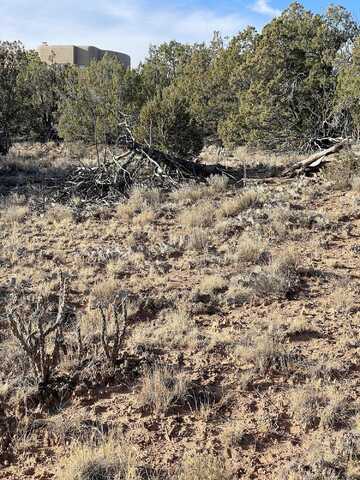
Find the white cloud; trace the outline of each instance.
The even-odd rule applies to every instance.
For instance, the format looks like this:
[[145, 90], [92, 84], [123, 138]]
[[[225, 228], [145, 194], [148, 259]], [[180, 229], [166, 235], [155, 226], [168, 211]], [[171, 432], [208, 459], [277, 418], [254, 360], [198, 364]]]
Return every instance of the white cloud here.
[[222, 13], [211, 8], [199, 7], [180, 6], [177, 2], [165, 3], [161, 0], [156, 1], [144, 0], [104, 0], [100, 3], [96, 0], [79, 1], [67, 0], [58, 1], [52, 0], [45, 2], [38, 0], [3, 0], [2, 11], [2, 27], [0, 33], [0, 39], [7, 40], [19, 39], [28, 47], [33, 48], [43, 41], [53, 44], [61, 43], [68, 44], [90, 44], [105, 48], [127, 52], [132, 58], [132, 64], [135, 65], [145, 57], [150, 44], [156, 44], [174, 39], [183, 42], [196, 42], [207, 41], [211, 38], [213, 31], [218, 30], [224, 35], [235, 34], [251, 21], [239, 12]]
[[268, 0], [258, 0], [251, 6], [251, 10], [262, 15], [271, 16], [277, 16], [281, 14], [281, 10], [271, 7]]

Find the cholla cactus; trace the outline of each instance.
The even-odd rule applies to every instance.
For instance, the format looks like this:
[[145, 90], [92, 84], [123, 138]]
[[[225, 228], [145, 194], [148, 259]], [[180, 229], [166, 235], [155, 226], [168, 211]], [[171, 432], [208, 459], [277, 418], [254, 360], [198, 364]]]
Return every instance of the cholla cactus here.
[[66, 282], [61, 274], [59, 297], [56, 315], [51, 312], [49, 308], [49, 302], [44, 296], [39, 295], [34, 302], [27, 301], [24, 296], [20, 296], [17, 292], [13, 293], [9, 302], [6, 308], [6, 315], [7, 321], [12, 333], [17, 340], [28, 357], [35, 374], [40, 383], [44, 385], [48, 384], [52, 374], [61, 361], [61, 352], [66, 353], [66, 348], [63, 333], [63, 328], [65, 320], [64, 314], [64, 310], [66, 294]]
[[[99, 305], [99, 309], [102, 321], [102, 331], [101, 336], [102, 344], [106, 358], [113, 367], [115, 367], [117, 362], [124, 338], [127, 320], [127, 312], [126, 299], [124, 299], [121, 304], [121, 319], [119, 312], [119, 305], [115, 302], [105, 309], [103, 305]], [[114, 331], [111, 334], [109, 331], [110, 329]]]

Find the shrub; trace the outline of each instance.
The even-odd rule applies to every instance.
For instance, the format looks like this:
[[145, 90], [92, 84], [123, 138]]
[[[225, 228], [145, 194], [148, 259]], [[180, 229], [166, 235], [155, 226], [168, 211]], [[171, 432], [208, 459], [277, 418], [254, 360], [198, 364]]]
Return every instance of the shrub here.
[[[98, 146], [104, 144], [110, 144], [115, 142], [120, 134], [124, 134], [124, 124], [126, 119], [137, 112], [139, 108], [139, 91], [133, 79], [137, 75], [135, 71], [126, 70], [118, 61], [109, 55], [105, 55], [100, 61], [92, 61], [88, 67], [81, 70], [77, 69], [70, 69], [66, 79], [65, 94], [59, 104], [60, 113], [59, 126], [60, 135], [67, 141], [89, 143]], [[97, 147], [97, 156], [99, 162], [99, 151]]]
[[107, 360], [112, 367], [116, 366], [118, 359], [120, 350], [122, 346], [127, 325], [127, 311], [126, 300], [123, 300], [121, 307], [121, 316], [120, 313], [120, 305], [116, 302], [106, 308], [100, 304], [99, 307], [102, 323], [101, 338], [102, 346]]
[[203, 139], [200, 131], [190, 114], [186, 99], [177, 90], [174, 86], [166, 88], [145, 104], [140, 113], [139, 123], [136, 130], [136, 137], [141, 141], [161, 150], [166, 153], [170, 152], [182, 156], [193, 156], [199, 154], [203, 146]]
[[11, 147], [13, 136], [20, 133], [24, 125], [25, 109], [24, 101], [20, 91], [18, 79], [21, 71], [25, 68], [27, 60], [25, 49], [20, 42], [6, 42], [0, 41], [0, 102], [1, 106], [0, 113], [0, 155], [6, 155]]

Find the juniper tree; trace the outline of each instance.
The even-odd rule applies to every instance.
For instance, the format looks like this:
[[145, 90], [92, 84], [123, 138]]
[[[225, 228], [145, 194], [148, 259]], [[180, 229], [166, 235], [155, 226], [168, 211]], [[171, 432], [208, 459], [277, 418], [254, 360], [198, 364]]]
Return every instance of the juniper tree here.
[[23, 125], [24, 105], [19, 90], [18, 76], [26, 64], [27, 59], [25, 50], [20, 42], [0, 42], [0, 155], [6, 155], [11, 145], [14, 136], [20, 133]]

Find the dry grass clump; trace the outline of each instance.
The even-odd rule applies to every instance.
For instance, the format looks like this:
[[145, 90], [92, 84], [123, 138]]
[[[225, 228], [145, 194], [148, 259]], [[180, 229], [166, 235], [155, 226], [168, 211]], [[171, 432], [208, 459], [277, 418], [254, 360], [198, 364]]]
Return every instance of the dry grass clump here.
[[75, 417], [74, 415], [68, 416], [61, 413], [58, 415], [53, 415], [46, 423], [46, 428], [48, 433], [52, 440], [56, 442], [56, 444], [66, 444], [70, 442], [92, 442], [103, 439], [103, 427], [100, 422], [93, 421], [88, 418], [83, 410], [83, 412], [76, 412]]
[[15, 224], [19, 223], [23, 221], [29, 216], [30, 212], [29, 206], [19, 205], [8, 206], [2, 213], [1, 211], [0, 220], [1, 222], [8, 225]]
[[227, 283], [224, 278], [218, 275], [207, 275], [202, 278], [200, 282], [199, 289], [201, 293], [211, 294], [215, 294], [225, 290], [227, 287]]
[[228, 232], [231, 233], [232, 222], [228, 219], [224, 219], [217, 222], [216, 223], [214, 226], [214, 230], [217, 234], [224, 235], [225, 233], [225, 236]]
[[8, 383], [0, 383], [0, 401], [4, 401], [5, 398], [9, 395], [11, 387], [10, 386]]
[[246, 361], [252, 363], [255, 371], [262, 375], [268, 373], [269, 371], [278, 372], [284, 372], [290, 369], [296, 359], [291, 352], [289, 352], [280, 333], [276, 330], [270, 330], [259, 336], [252, 336], [249, 344], [242, 346], [238, 348], [237, 354]]
[[259, 196], [257, 190], [246, 190], [239, 196], [231, 198], [225, 200], [220, 204], [216, 214], [219, 219], [224, 218], [236, 216], [241, 212], [247, 209], [255, 206], [259, 201]]
[[127, 259], [123, 257], [119, 257], [109, 261], [106, 265], [106, 270], [109, 274], [112, 282], [114, 280], [114, 276], [120, 275], [125, 272], [127, 268], [129, 263]]
[[177, 202], [184, 203], [194, 203], [202, 199], [205, 199], [209, 197], [209, 189], [207, 186], [196, 184], [188, 185], [181, 188], [170, 193], [170, 199], [171, 199]]
[[265, 166], [270, 169], [285, 166], [297, 161], [305, 157], [297, 154], [287, 153], [283, 153], [279, 154], [279, 152], [274, 153], [264, 150], [255, 149], [251, 147], [247, 146], [241, 146], [234, 149], [233, 156], [238, 166], [240, 162], [245, 166], [254, 168], [260, 166]]
[[214, 206], [208, 202], [203, 202], [196, 206], [182, 212], [178, 217], [179, 223], [185, 227], [191, 227], [189, 228], [198, 227], [208, 227], [212, 225], [214, 221], [214, 216], [212, 211]]
[[208, 184], [211, 191], [215, 193], [220, 193], [224, 192], [228, 188], [229, 182], [229, 178], [223, 175], [212, 175], [207, 181]]
[[272, 209], [268, 211], [269, 221], [265, 228], [265, 230], [271, 238], [278, 243], [290, 237], [296, 239], [296, 240], [303, 239], [305, 234], [304, 229], [316, 228], [318, 230], [328, 230], [332, 225], [330, 219], [316, 211], [307, 211], [281, 206]]
[[271, 209], [268, 213], [270, 222], [269, 227], [271, 237], [272, 236], [279, 240], [283, 240], [289, 235], [289, 231], [298, 223], [298, 218], [300, 214], [298, 211], [291, 210], [289, 207], [284, 206], [280, 206]]
[[148, 189], [140, 187], [135, 187], [131, 193], [130, 200], [135, 204], [141, 205], [144, 203], [150, 207], [155, 207], [159, 206], [161, 199], [161, 193], [159, 189], [153, 188]]
[[159, 324], [157, 323], [138, 327], [131, 338], [135, 345], [148, 347], [175, 348], [196, 347], [199, 341], [200, 333], [193, 318], [185, 311], [180, 309], [176, 309], [167, 313], [163, 321]]
[[321, 419], [321, 426], [328, 429], [337, 430], [350, 427], [352, 422], [351, 420], [354, 415], [359, 411], [359, 407], [356, 405], [348, 398], [342, 394], [336, 391], [332, 391], [329, 397], [329, 402], [322, 412]]
[[73, 215], [72, 210], [68, 207], [60, 204], [56, 204], [51, 207], [47, 210], [47, 218], [55, 223], [70, 222], [73, 220]]
[[352, 182], [354, 177], [358, 176], [360, 171], [360, 165], [359, 158], [355, 155], [349, 150], [345, 152], [338, 155], [336, 159], [328, 164], [321, 173], [323, 179], [331, 183], [333, 188], [336, 190], [346, 190], [352, 187]]
[[321, 389], [314, 386], [308, 386], [302, 390], [296, 391], [293, 397], [293, 410], [295, 418], [305, 431], [318, 428], [320, 425], [323, 429], [336, 430], [345, 429], [351, 427], [352, 423], [352, 418], [356, 415], [359, 410], [358, 406], [340, 392], [334, 389], [330, 388]]
[[314, 387], [308, 386], [301, 390], [294, 391], [292, 406], [293, 404], [293, 414], [299, 424], [306, 432], [316, 428], [319, 426], [321, 419], [321, 411], [327, 403], [327, 397], [323, 392]]
[[271, 209], [270, 216], [270, 222], [266, 229], [268, 234], [270, 238], [274, 238], [279, 242], [283, 241], [288, 237], [289, 233], [289, 228], [288, 219], [287, 215], [289, 211], [281, 207]]
[[56, 476], [57, 480], [139, 480], [136, 463], [136, 454], [134, 450], [123, 442], [110, 437], [98, 444], [80, 445], [75, 447], [58, 468]]
[[188, 454], [184, 459], [178, 473], [175, 478], [178, 480], [229, 480], [230, 476], [226, 469], [223, 461], [217, 457], [210, 454], [199, 454], [194, 452], [193, 454]]
[[116, 209], [116, 213], [119, 218], [123, 221], [128, 223], [131, 222], [134, 217], [138, 214], [140, 214], [142, 209], [143, 205], [142, 203], [138, 204], [137, 202], [131, 200], [131, 197], [129, 200], [119, 205]]
[[96, 306], [100, 305], [107, 306], [114, 302], [119, 292], [120, 286], [117, 280], [112, 277], [108, 277], [98, 283], [96, 283], [91, 292], [90, 299], [92, 305]]
[[311, 379], [325, 383], [331, 382], [340, 378], [344, 375], [344, 365], [339, 361], [334, 359], [327, 356], [323, 356], [314, 363], [314, 364], [309, 366], [309, 374]]
[[298, 272], [299, 264], [299, 258], [295, 251], [290, 249], [287, 249], [277, 255], [279, 256], [269, 264], [261, 268], [261, 270], [254, 275], [251, 280], [250, 285], [256, 295], [272, 295], [280, 297], [288, 295], [296, 291], [299, 286], [299, 276]]
[[308, 319], [302, 315], [300, 315], [295, 318], [289, 318], [285, 323], [287, 330], [286, 336], [295, 341], [302, 338], [306, 340], [306, 337], [311, 338], [319, 338], [322, 336], [321, 331], [316, 325], [314, 325], [310, 319]]
[[[300, 462], [293, 462], [283, 470], [280, 480], [352, 480], [351, 477], [346, 476], [344, 468], [336, 462], [336, 458], [333, 462], [320, 458], [320, 459], [311, 464]], [[357, 478], [356, 476], [353, 480]]]
[[83, 338], [83, 342], [85, 343], [89, 340], [90, 343], [95, 341], [99, 345], [95, 345], [100, 347], [100, 322], [99, 313], [98, 309], [94, 308], [89, 304], [88, 304], [86, 309], [82, 312], [78, 314], [78, 324], [81, 330], [81, 334]]
[[279, 339], [271, 335], [266, 335], [266, 336], [259, 338], [255, 345], [255, 349], [253, 353], [253, 361], [255, 369], [260, 373], [264, 373], [270, 370], [279, 371], [283, 371], [288, 369], [292, 360], [292, 356], [287, 351], [284, 345], [280, 343]]
[[241, 210], [242, 212], [241, 202], [239, 198], [232, 198], [224, 200], [221, 204], [220, 204], [216, 214], [218, 218], [225, 218], [235, 216], [239, 214]]
[[150, 224], [154, 221], [156, 216], [154, 210], [150, 209], [146, 209], [133, 218], [133, 223], [134, 225], [142, 227], [146, 225]]
[[253, 291], [249, 288], [245, 287], [241, 285], [231, 284], [226, 293], [226, 300], [228, 305], [232, 306], [237, 307], [250, 302], [253, 297]]
[[265, 241], [257, 236], [253, 236], [245, 232], [242, 236], [236, 246], [235, 252], [228, 260], [235, 261], [241, 261], [249, 263], [256, 263], [260, 259], [261, 255], [265, 252], [267, 245]]
[[12, 337], [1, 340], [0, 346], [0, 362], [2, 367], [1, 370], [1, 380], [5, 379], [12, 387], [16, 387], [16, 389], [30, 385], [36, 385], [36, 380], [32, 373], [30, 359], [21, 347], [18, 341]]
[[158, 414], [167, 412], [170, 407], [174, 406], [178, 403], [182, 404], [185, 402], [188, 392], [189, 383], [184, 373], [175, 370], [171, 368], [160, 366], [145, 371], [137, 397], [137, 400], [140, 407], [145, 407], [149, 408]]
[[303, 457], [293, 461], [285, 468], [280, 476], [280, 480], [357, 480], [359, 477], [360, 437], [358, 433], [349, 431], [339, 436], [335, 437], [328, 434], [323, 434], [316, 436], [314, 441], [312, 441]]
[[358, 192], [360, 192], [360, 176], [354, 176], [351, 181], [351, 186], [353, 191]]
[[341, 285], [337, 286], [330, 296], [328, 303], [328, 307], [332, 309], [335, 313], [339, 314], [348, 315], [351, 311], [354, 306], [355, 299], [354, 298], [354, 294], [348, 286]]
[[[126, 222], [130, 222], [137, 216], [140, 218], [134, 222], [141, 225], [141, 221], [145, 220], [145, 224], [150, 222], [145, 219], [148, 219], [150, 215], [155, 215], [153, 209], [159, 205], [160, 201], [160, 191], [156, 189], [150, 189], [148, 190], [140, 188], [134, 188], [128, 200], [117, 207], [116, 212], [119, 218]], [[144, 212], [153, 212], [152, 214], [146, 213]], [[145, 215], [141, 216], [142, 212]]]
[[189, 250], [199, 251], [203, 251], [207, 249], [209, 245], [209, 232], [201, 227], [192, 228], [190, 232], [186, 238], [186, 245]]
[[238, 448], [242, 447], [247, 436], [248, 428], [246, 423], [244, 419], [240, 418], [229, 422], [226, 424], [221, 434], [221, 439], [225, 447], [225, 448], [229, 449]]

